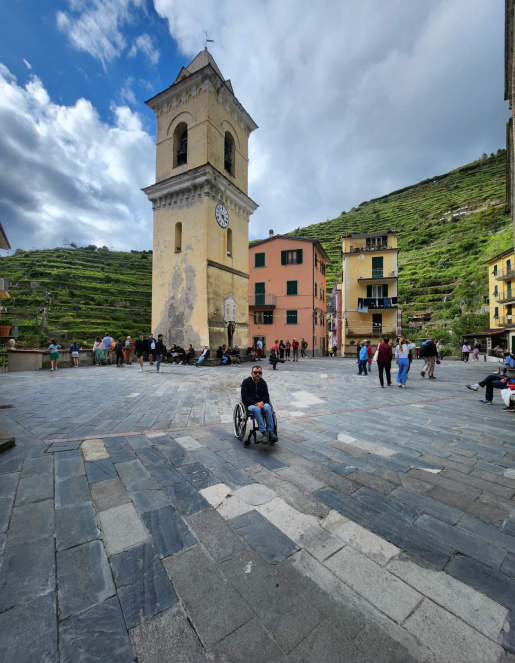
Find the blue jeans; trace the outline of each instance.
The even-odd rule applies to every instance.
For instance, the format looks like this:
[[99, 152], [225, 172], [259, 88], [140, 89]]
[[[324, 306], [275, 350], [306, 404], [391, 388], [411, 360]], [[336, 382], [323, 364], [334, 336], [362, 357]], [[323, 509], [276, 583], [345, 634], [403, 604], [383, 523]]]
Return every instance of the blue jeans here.
[[156, 370], [159, 372], [162, 359], [163, 356], [159, 354], [160, 355], [156, 355]]
[[397, 382], [403, 385], [406, 384], [409, 367], [409, 358], [398, 358], [398, 371]]
[[358, 361], [359, 371], [359, 375], [363, 374], [363, 370], [364, 371], [364, 375], [367, 375], [368, 374], [367, 369], [368, 359], [364, 360], [359, 359], [361, 360]]
[[196, 366], [199, 366], [205, 359], [206, 358], [204, 354], [202, 357], [201, 355], [196, 363]]
[[229, 361], [229, 357], [225, 356], [223, 356], [222, 359], [223, 365], [226, 365]]
[[265, 427], [263, 417], [261, 409], [254, 405], [247, 408], [249, 412], [253, 414], [258, 425], [259, 431], [263, 432], [267, 430], [272, 433], [274, 429], [272, 410], [271, 406], [267, 403], [265, 403], [263, 409], [265, 414], [266, 422], [266, 430]]

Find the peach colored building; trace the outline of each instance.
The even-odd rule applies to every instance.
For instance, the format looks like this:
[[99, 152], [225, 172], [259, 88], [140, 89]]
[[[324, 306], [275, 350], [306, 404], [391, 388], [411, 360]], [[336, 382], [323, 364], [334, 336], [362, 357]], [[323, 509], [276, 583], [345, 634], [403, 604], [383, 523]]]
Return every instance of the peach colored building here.
[[311, 238], [280, 235], [274, 235], [271, 230], [269, 238], [250, 244], [249, 284], [249, 345], [255, 345], [259, 337], [264, 339], [265, 348], [270, 349], [275, 339], [293, 342], [294, 338], [301, 342], [303, 337], [308, 344], [307, 351], [308, 356], [318, 356], [326, 354], [326, 268], [329, 258], [318, 241]]

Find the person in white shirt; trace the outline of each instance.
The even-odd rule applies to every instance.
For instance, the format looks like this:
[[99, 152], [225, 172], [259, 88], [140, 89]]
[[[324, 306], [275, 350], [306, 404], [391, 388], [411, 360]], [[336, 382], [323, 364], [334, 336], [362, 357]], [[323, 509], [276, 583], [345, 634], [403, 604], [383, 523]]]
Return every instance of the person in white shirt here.
[[402, 337], [395, 349], [395, 356], [399, 369], [397, 378], [398, 386], [405, 389], [409, 367], [409, 352], [413, 349], [414, 345], [409, 343], [406, 338]]
[[206, 345], [205, 344], [204, 348], [195, 365], [197, 367], [201, 364], [202, 364], [205, 359], [208, 358], [210, 352], [208, 346]]
[[469, 361], [469, 357], [471, 350], [471, 349], [468, 343], [464, 343], [462, 347], [463, 360], [467, 362]]

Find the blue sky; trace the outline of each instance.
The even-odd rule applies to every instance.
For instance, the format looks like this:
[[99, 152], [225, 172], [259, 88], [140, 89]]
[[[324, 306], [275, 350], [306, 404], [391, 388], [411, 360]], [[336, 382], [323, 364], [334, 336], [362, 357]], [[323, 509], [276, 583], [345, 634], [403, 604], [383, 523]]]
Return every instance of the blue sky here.
[[126, 250], [152, 247], [152, 211], [141, 188], [154, 182], [154, 117], [142, 102], [171, 84], [180, 70], [204, 47], [204, 28], [216, 42], [209, 47], [223, 74], [232, 81], [236, 95], [260, 127], [250, 138], [249, 194], [259, 205], [248, 227], [251, 238], [266, 236], [269, 228], [283, 232], [334, 217], [366, 200], [448, 171], [504, 146], [508, 105], [504, 100], [504, 0], [481, 0], [325, 0], [324, 4], [303, 0], [0, 0], [0, 219], [14, 248], [45, 248], [60, 245], [64, 236], [80, 245], [92, 243]]

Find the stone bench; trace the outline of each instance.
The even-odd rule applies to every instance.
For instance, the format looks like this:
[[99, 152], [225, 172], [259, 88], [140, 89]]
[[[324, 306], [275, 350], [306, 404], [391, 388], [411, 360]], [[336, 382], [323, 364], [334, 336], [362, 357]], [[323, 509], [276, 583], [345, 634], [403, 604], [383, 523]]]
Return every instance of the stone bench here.
[[[215, 357], [213, 358], [211, 357], [207, 359], [202, 363], [202, 366], [221, 366], [222, 364], [222, 359]], [[242, 356], [242, 363], [248, 362], [252, 362], [251, 358], [246, 356]], [[197, 361], [197, 358], [194, 360]], [[264, 357], [262, 360], [264, 361]]]
[[15, 437], [9, 433], [6, 429], [0, 426], [0, 453], [9, 449], [15, 446]]

